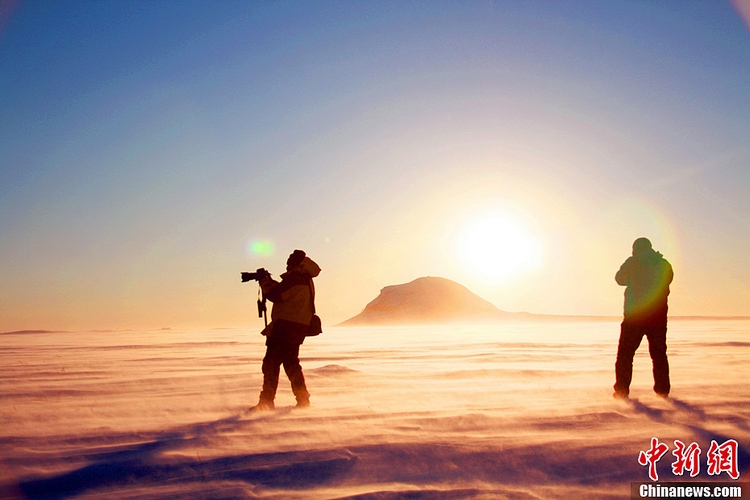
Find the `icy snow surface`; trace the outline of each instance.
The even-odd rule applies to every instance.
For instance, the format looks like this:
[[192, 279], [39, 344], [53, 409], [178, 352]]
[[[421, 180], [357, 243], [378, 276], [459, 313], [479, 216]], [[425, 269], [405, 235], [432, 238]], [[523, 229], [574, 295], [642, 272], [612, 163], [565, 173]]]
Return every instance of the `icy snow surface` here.
[[[737, 440], [741, 481], [746, 478], [750, 464], [750, 321], [671, 321], [668, 336], [673, 385], [672, 399], [664, 401], [653, 394], [646, 340], [637, 354], [630, 402], [612, 399], [614, 360], [619, 329], [617, 322], [563, 322], [391, 327], [327, 327], [321, 336], [307, 339], [300, 352], [311, 396], [312, 408], [298, 411], [282, 370], [276, 413], [248, 413], [260, 393], [263, 340], [256, 328], [195, 331], [35, 332], [0, 334], [0, 498], [351, 498], [374, 499], [411, 498], [629, 498], [630, 481], [648, 481], [648, 470], [636, 462], [640, 451], [648, 450], [652, 436], [672, 447], [675, 438], [702, 448], [700, 481], [730, 481], [728, 475], [708, 476], [704, 460], [711, 441]], [[657, 463], [661, 480], [689, 480], [673, 475], [671, 453]]]

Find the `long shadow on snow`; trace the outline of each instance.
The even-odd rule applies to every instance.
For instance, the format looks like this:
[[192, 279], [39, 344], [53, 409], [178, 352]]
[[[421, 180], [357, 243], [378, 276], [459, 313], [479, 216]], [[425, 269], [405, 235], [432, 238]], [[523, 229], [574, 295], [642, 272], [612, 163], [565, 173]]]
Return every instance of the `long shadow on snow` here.
[[178, 430], [164, 433], [157, 439], [141, 444], [122, 447], [113, 452], [103, 453], [90, 452], [83, 455], [94, 462], [78, 469], [49, 477], [29, 480], [20, 483], [19, 488], [27, 498], [62, 499], [81, 494], [90, 490], [136, 484], [141, 486], [151, 484], [229, 481], [239, 481], [271, 488], [302, 488], [327, 484], [346, 472], [354, 465], [357, 458], [346, 450], [331, 450], [237, 455], [206, 460], [183, 457], [167, 457], [161, 454], [165, 451], [184, 448], [205, 439], [207, 434], [230, 431], [241, 426], [263, 422], [286, 412], [282, 411], [247, 422], [236, 416], [212, 422], [195, 424]]

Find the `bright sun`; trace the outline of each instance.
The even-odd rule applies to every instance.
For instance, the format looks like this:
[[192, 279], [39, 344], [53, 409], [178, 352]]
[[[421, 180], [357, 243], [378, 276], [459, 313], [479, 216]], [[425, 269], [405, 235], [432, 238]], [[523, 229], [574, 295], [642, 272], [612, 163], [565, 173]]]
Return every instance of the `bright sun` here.
[[457, 242], [457, 250], [460, 261], [466, 269], [479, 279], [489, 282], [509, 282], [537, 269], [542, 265], [542, 246], [537, 237], [516, 217], [504, 212], [485, 212], [468, 221], [462, 231]]

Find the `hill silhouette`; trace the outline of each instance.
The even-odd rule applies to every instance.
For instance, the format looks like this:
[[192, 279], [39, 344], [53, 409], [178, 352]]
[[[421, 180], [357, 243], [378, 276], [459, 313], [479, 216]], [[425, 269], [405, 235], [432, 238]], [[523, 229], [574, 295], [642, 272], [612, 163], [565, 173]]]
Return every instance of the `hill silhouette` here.
[[470, 291], [466, 287], [448, 279], [439, 277], [422, 277], [405, 284], [388, 286], [384, 287], [378, 296], [368, 304], [361, 313], [341, 323], [343, 325], [371, 325], [417, 323], [431, 323], [464, 320], [476, 320], [499, 319], [513, 315], [499, 309], [489, 302]]

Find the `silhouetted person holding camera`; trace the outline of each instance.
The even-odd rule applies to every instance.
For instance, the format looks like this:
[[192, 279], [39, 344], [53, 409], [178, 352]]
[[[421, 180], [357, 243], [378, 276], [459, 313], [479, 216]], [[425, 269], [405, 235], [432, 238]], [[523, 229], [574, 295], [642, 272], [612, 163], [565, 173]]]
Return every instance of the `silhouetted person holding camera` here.
[[262, 365], [264, 379], [259, 401], [253, 410], [273, 410], [280, 372], [282, 364], [291, 384], [292, 390], [296, 398], [297, 407], [308, 407], [310, 395], [307, 390], [299, 358], [299, 349], [306, 336], [314, 313], [314, 287], [312, 279], [320, 274], [320, 267], [301, 250], [295, 250], [287, 259], [286, 272], [281, 275], [281, 283], [274, 280], [266, 270], [259, 269], [257, 273], [242, 273], [242, 280], [258, 279], [264, 297], [273, 303], [271, 314], [271, 321], [261, 333], [266, 336], [266, 352]]
[[634, 355], [645, 335], [648, 339], [649, 351], [653, 366], [654, 390], [659, 396], [666, 398], [671, 390], [666, 340], [669, 286], [673, 278], [672, 267], [662, 254], [653, 250], [651, 242], [646, 238], [637, 238], [633, 244], [632, 255], [621, 266], [615, 277], [618, 284], [626, 287], [624, 305], [624, 318], [622, 322], [615, 367], [616, 377], [614, 398], [627, 398], [631, 381]]

